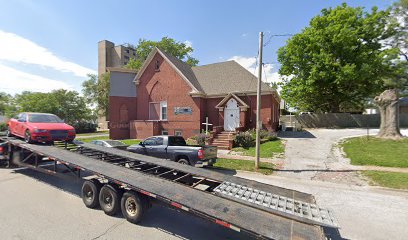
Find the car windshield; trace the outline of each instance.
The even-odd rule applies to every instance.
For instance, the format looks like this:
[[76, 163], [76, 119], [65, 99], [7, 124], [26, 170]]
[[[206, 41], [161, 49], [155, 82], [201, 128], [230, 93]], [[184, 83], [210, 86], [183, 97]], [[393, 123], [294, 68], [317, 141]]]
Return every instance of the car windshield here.
[[126, 146], [126, 144], [122, 143], [124, 142], [116, 141], [105, 141], [105, 142], [113, 147]]
[[58, 117], [54, 115], [48, 114], [29, 114], [28, 119], [29, 122], [36, 123], [62, 123], [63, 121]]

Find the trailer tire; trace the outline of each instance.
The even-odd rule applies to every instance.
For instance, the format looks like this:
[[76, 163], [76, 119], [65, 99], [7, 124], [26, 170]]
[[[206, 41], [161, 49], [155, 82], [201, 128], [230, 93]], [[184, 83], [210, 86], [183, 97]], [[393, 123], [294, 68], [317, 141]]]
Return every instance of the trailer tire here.
[[99, 195], [99, 201], [101, 208], [107, 215], [111, 216], [115, 215], [119, 212], [120, 208], [120, 203], [122, 195], [122, 190], [117, 187], [116, 185], [106, 184], [101, 188]]
[[102, 185], [99, 181], [95, 179], [90, 179], [92, 180], [87, 180], [83, 183], [81, 192], [82, 194], [82, 199], [86, 207], [91, 208], [93, 209], [98, 207], [99, 205], [99, 193]]
[[123, 215], [127, 220], [128, 221], [135, 224], [139, 223], [147, 209], [147, 203], [145, 199], [140, 194], [133, 191], [128, 191], [123, 194], [121, 201], [121, 210]]

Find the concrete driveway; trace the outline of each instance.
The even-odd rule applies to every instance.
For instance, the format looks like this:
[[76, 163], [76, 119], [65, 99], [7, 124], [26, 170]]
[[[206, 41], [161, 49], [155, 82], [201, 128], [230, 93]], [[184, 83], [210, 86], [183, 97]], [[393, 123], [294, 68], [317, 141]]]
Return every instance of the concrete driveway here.
[[237, 176], [251, 179], [269, 184], [296, 190], [309, 193], [314, 195], [318, 205], [333, 210], [334, 214], [338, 221], [341, 228], [339, 229], [340, 235], [332, 234], [332, 240], [346, 239], [365, 240], [384, 240], [388, 239], [399, 240], [407, 239], [408, 233], [408, 191], [396, 191], [378, 187], [364, 186], [349, 186], [349, 185], [287, 177], [275, 176], [267, 176], [246, 172], [239, 172]]

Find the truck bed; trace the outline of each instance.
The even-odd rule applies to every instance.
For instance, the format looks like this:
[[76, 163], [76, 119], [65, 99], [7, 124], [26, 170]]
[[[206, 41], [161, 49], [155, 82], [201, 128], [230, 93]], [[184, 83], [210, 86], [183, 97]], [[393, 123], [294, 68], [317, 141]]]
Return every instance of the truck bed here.
[[[116, 165], [52, 146], [35, 145], [27, 144], [19, 140], [7, 140], [12, 144], [50, 158], [77, 166], [84, 170], [103, 176], [124, 186], [142, 192], [147, 192], [151, 196], [175, 206], [179, 206], [183, 210], [221, 224], [222, 225], [230, 224], [230, 228], [237, 231], [243, 230], [261, 238], [278, 239], [324, 239], [323, 227], [301, 219], [270, 211], [253, 203], [237, 201], [230, 197], [211, 192], [204, 191], [151, 175]], [[224, 183], [228, 182], [249, 187], [263, 191], [273, 193], [296, 200], [314, 204], [315, 200], [312, 195], [300, 192], [264, 184], [258, 182], [226, 175], [204, 169], [200, 169], [146, 156], [115, 149], [105, 148], [90, 144], [80, 144], [84, 148], [96, 150], [100, 152], [142, 161], [185, 172]]]

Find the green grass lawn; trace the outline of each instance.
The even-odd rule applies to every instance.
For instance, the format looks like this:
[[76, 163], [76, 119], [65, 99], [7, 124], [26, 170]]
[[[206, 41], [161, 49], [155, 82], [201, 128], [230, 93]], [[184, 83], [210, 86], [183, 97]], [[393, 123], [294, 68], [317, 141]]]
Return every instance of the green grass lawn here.
[[[109, 137], [105, 136], [101, 136], [103, 137], [86, 138], [77, 137], [76, 140], [77, 140], [88, 143], [94, 140], [109, 140]], [[119, 140], [128, 145], [138, 144], [142, 141], [141, 140], [135, 139], [128, 139], [124, 140]]]
[[[235, 170], [239, 170], [250, 171], [255, 172], [255, 165], [254, 161], [244, 160], [228, 159], [218, 158], [216, 163], [213, 166], [222, 169]], [[256, 172], [259, 172], [266, 175], [269, 175], [273, 173], [273, 169], [274, 165], [272, 163], [262, 162], [260, 164], [260, 169]]]
[[99, 131], [92, 133], [81, 133], [77, 134], [77, 137], [91, 136], [96, 135], [109, 134], [109, 131], [107, 130], [103, 131]]
[[[282, 140], [278, 139], [278, 140], [266, 142], [260, 145], [260, 157], [263, 158], [271, 158], [275, 154], [284, 152], [284, 146], [282, 142]], [[238, 152], [243, 152], [243, 154], [247, 156], [251, 156], [255, 157], [256, 148], [255, 147], [251, 147], [247, 149], [240, 147], [236, 147], [238, 148], [234, 148], [231, 150]]]
[[401, 140], [388, 140], [380, 139], [373, 137], [368, 138], [366, 137], [357, 137], [345, 141], [342, 145], [347, 157], [351, 159], [351, 164], [356, 165], [367, 165], [389, 167], [393, 167], [408, 168], [408, 138]]
[[381, 171], [363, 171], [362, 174], [367, 177], [371, 179], [371, 180], [370, 184], [375, 185], [392, 188], [399, 189], [408, 189], [408, 173], [383, 172]]

